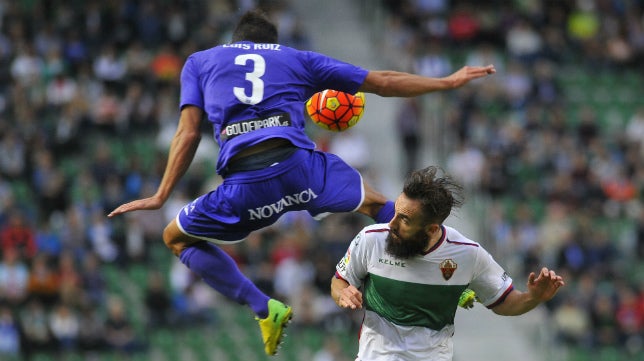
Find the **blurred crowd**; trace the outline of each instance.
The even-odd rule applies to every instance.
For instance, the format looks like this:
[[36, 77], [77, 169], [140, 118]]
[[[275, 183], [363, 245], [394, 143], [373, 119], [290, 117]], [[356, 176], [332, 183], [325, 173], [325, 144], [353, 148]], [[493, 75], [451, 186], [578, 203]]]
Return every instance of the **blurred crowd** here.
[[[235, 15], [255, 5], [263, 5], [279, 24], [281, 42], [304, 50], [313, 46], [286, 0], [49, 1], [0, 1], [0, 358], [41, 351], [66, 352], [113, 350], [126, 353], [144, 349], [148, 343], [135, 321], [133, 301], [110, 289], [106, 264], [123, 270], [150, 265], [138, 301], [145, 312], [144, 331], [198, 321], [214, 322], [218, 297], [163, 248], [159, 232], [185, 203], [219, 183], [212, 171], [212, 153], [201, 154], [168, 203], [160, 211], [142, 212], [107, 220], [105, 215], [121, 202], [154, 192], [164, 169], [166, 150], [178, 118], [178, 76], [187, 54], [227, 41]], [[569, 282], [549, 308], [561, 343], [592, 350], [607, 347], [642, 353], [644, 325], [644, 204], [644, 107], [631, 113], [618, 130], [607, 135], [596, 107], [582, 107], [574, 113], [560, 80], [564, 71], [644, 74], [644, 4], [633, 0], [532, 1], [384, 0], [386, 24], [378, 45], [387, 67], [438, 77], [449, 74], [462, 64], [495, 64], [498, 74], [441, 98], [442, 110], [428, 112], [422, 98], [402, 103], [398, 118], [405, 158], [400, 161], [406, 171], [422, 166], [418, 153], [430, 135], [422, 133], [423, 122], [444, 122], [445, 168], [463, 181], [472, 194], [485, 195], [486, 211], [481, 217], [490, 248], [519, 276], [541, 264], [559, 270]], [[329, 280], [350, 239], [370, 221], [358, 215], [333, 215], [318, 223], [304, 213], [291, 213], [270, 228], [252, 234], [246, 242], [225, 248], [265, 292], [291, 302], [295, 309], [294, 327], [321, 327], [328, 331], [353, 328], [360, 323], [337, 309], [328, 295]], [[318, 139], [320, 145], [349, 158], [352, 165], [369, 172], [369, 144], [358, 134], [350, 133]], [[319, 360], [341, 360], [336, 340], [330, 339]]]
[[[417, 144], [419, 122], [435, 121], [450, 124], [441, 133], [445, 168], [465, 184], [474, 199], [482, 199], [481, 226], [486, 230], [483, 242], [519, 277], [544, 265], [561, 272], [568, 284], [548, 306], [556, 331], [555, 342], [599, 355], [605, 351], [638, 358], [644, 351], [644, 105], [641, 100], [644, 80], [644, 4], [640, 1], [581, 0], [569, 1], [434, 1], [384, 1], [389, 11], [383, 36], [383, 54], [391, 54], [389, 66], [430, 76], [445, 76], [463, 65], [495, 64], [498, 73], [474, 85], [440, 98], [441, 109], [405, 102], [400, 112], [402, 120], [417, 119], [408, 132], [401, 127], [401, 138], [410, 137]], [[405, 151], [411, 170], [417, 166], [416, 149]], [[604, 110], [626, 103], [625, 111], [614, 115]], [[425, 140], [438, 138], [425, 133]]]
[[[213, 297], [198, 286], [199, 282], [181, 265], [173, 264], [160, 239], [160, 231], [174, 216], [179, 207], [217, 181], [212, 172], [214, 154], [207, 154], [193, 168], [167, 205], [160, 212], [144, 212], [108, 221], [106, 214], [123, 201], [150, 194], [155, 190], [164, 169], [167, 148], [178, 119], [178, 79], [184, 59], [192, 52], [227, 41], [236, 15], [256, 5], [263, 5], [279, 23], [283, 43], [302, 48], [310, 46], [297, 18], [283, 1], [145, 1], [131, 0], [101, 1], [0, 1], [0, 359], [30, 357], [43, 352], [62, 355], [106, 351], [129, 353], [146, 348], [145, 331], [186, 320], [207, 319], [202, 311]], [[128, 298], [121, 289], [128, 285], [127, 270], [137, 265], [151, 265], [137, 300]], [[143, 327], [134, 323], [139, 309], [144, 309]], [[106, 265], [118, 270], [116, 279], [107, 275]], [[152, 257], [149, 250], [160, 250], [165, 257]], [[210, 130], [204, 129], [204, 138], [210, 137]]]

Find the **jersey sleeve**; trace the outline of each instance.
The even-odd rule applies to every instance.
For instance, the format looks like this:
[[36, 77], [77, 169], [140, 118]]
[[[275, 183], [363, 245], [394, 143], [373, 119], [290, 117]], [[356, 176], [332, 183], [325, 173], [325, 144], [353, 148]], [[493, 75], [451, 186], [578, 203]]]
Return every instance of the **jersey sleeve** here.
[[481, 303], [488, 308], [501, 302], [513, 288], [512, 283], [512, 279], [505, 271], [493, 258], [485, 249], [479, 246], [475, 263], [474, 277], [470, 283], [469, 288], [475, 291]]
[[180, 80], [181, 84], [180, 103], [180, 109], [187, 105], [194, 105], [204, 110], [204, 102], [202, 88], [201, 90], [199, 79], [199, 71], [195, 57], [189, 56], [185, 63], [182, 70]]
[[368, 272], [368, 259], [365, 235], [364, 230], [363, 230], [353, 239], [343, 258], [338, 263], [336, 266], [336, 272], [335, 276], [343, 279], [357, 288], [360, 288]]
[[311, 68], [309, 72], [317, 77], [315, 83], [322, 87], [320, 90], [328, 89], [332, 89], [346, 92], [351, 94], [355, 94], [363, 83], [367, 75], [368, 70], [358, 66], [345, 62], [314, 52], [307, 52], [309, 57], [308, 63]]

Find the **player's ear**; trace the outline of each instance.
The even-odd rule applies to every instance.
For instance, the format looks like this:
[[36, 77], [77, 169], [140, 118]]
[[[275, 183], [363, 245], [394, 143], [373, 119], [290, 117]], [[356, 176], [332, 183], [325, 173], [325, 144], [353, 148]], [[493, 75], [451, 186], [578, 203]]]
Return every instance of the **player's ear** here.
[[425, 226], [425, 231], [428, 237], [430, 238], [438, 232], [440, 231], [440, 225], [435, 223], [433, 223]]

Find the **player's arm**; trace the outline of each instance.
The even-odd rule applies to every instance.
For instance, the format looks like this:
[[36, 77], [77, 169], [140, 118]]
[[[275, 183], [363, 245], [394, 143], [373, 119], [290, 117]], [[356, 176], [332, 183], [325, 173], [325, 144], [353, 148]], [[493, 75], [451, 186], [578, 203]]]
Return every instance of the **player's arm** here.
[[440, 78], [433, 78], [404, 72], [392, 71], [369, 71], [359, 91], [376, 94], [385, 97], [412, 97], [436, 91], [453, 89], [462, 86], [472, 80], [483, 77], [497, 72], [492, 64], [487, 66], [465, 66], [448, 76]]
[[133, 201], [122, 205], [113, 210], [108, 216], [109, 217], [128, 212], [138, 210], [149, 210], [161, 208], [170, 195], [176, 185], [188, 169], [193, 159], [201, 139], [200, 124], [203, 115], [203, 111], [199, 108], [195, 106], [187, 106], [182, 109], [178, 127], [170, 146], [167, 164], [161, 181], [156, 193], [150, 197]]
[[503, 302], [492, 308], [492, 311], [500, 315], [511, 316], [523, 314], [533, 309], [540, 304], [553, 298], [557, 292], [559, 288], [565, 284], [562, 277], [544, 267], [537, 277], [534, 272], [530, 273], [527, 283], [527, 291], [523, 292], [515, 289], [511, 291]]
[[331, 294], [332, 298], [336, 303], [339, 306], [343, 308], [349, 308], [353, 309], [362, 308], [362, 293], [355, 287], [351, 285], [345, 280], [334, 275], [331, 282]]

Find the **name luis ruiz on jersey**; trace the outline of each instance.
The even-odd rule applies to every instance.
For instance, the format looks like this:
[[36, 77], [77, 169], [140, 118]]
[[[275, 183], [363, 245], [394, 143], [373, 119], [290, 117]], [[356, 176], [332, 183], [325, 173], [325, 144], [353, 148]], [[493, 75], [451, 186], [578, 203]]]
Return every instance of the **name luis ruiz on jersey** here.
[[285, 208], [294, 205], [305, 204], [318, 197], [310, 188], [309, 188], [300, 192], [285, 196], [276, 202], [253, 209], [248, 209], [250, 220], [258, 220], [271, 217], [272, 216], [283, 212]]
[[221, 47], [228, 48], [237, 48], [247, 50], [270, 50], [281, 51], [281, 44], [259, 43], [250, 44], [248, 43], [234, 43], [230, 44], [225, 44]]

